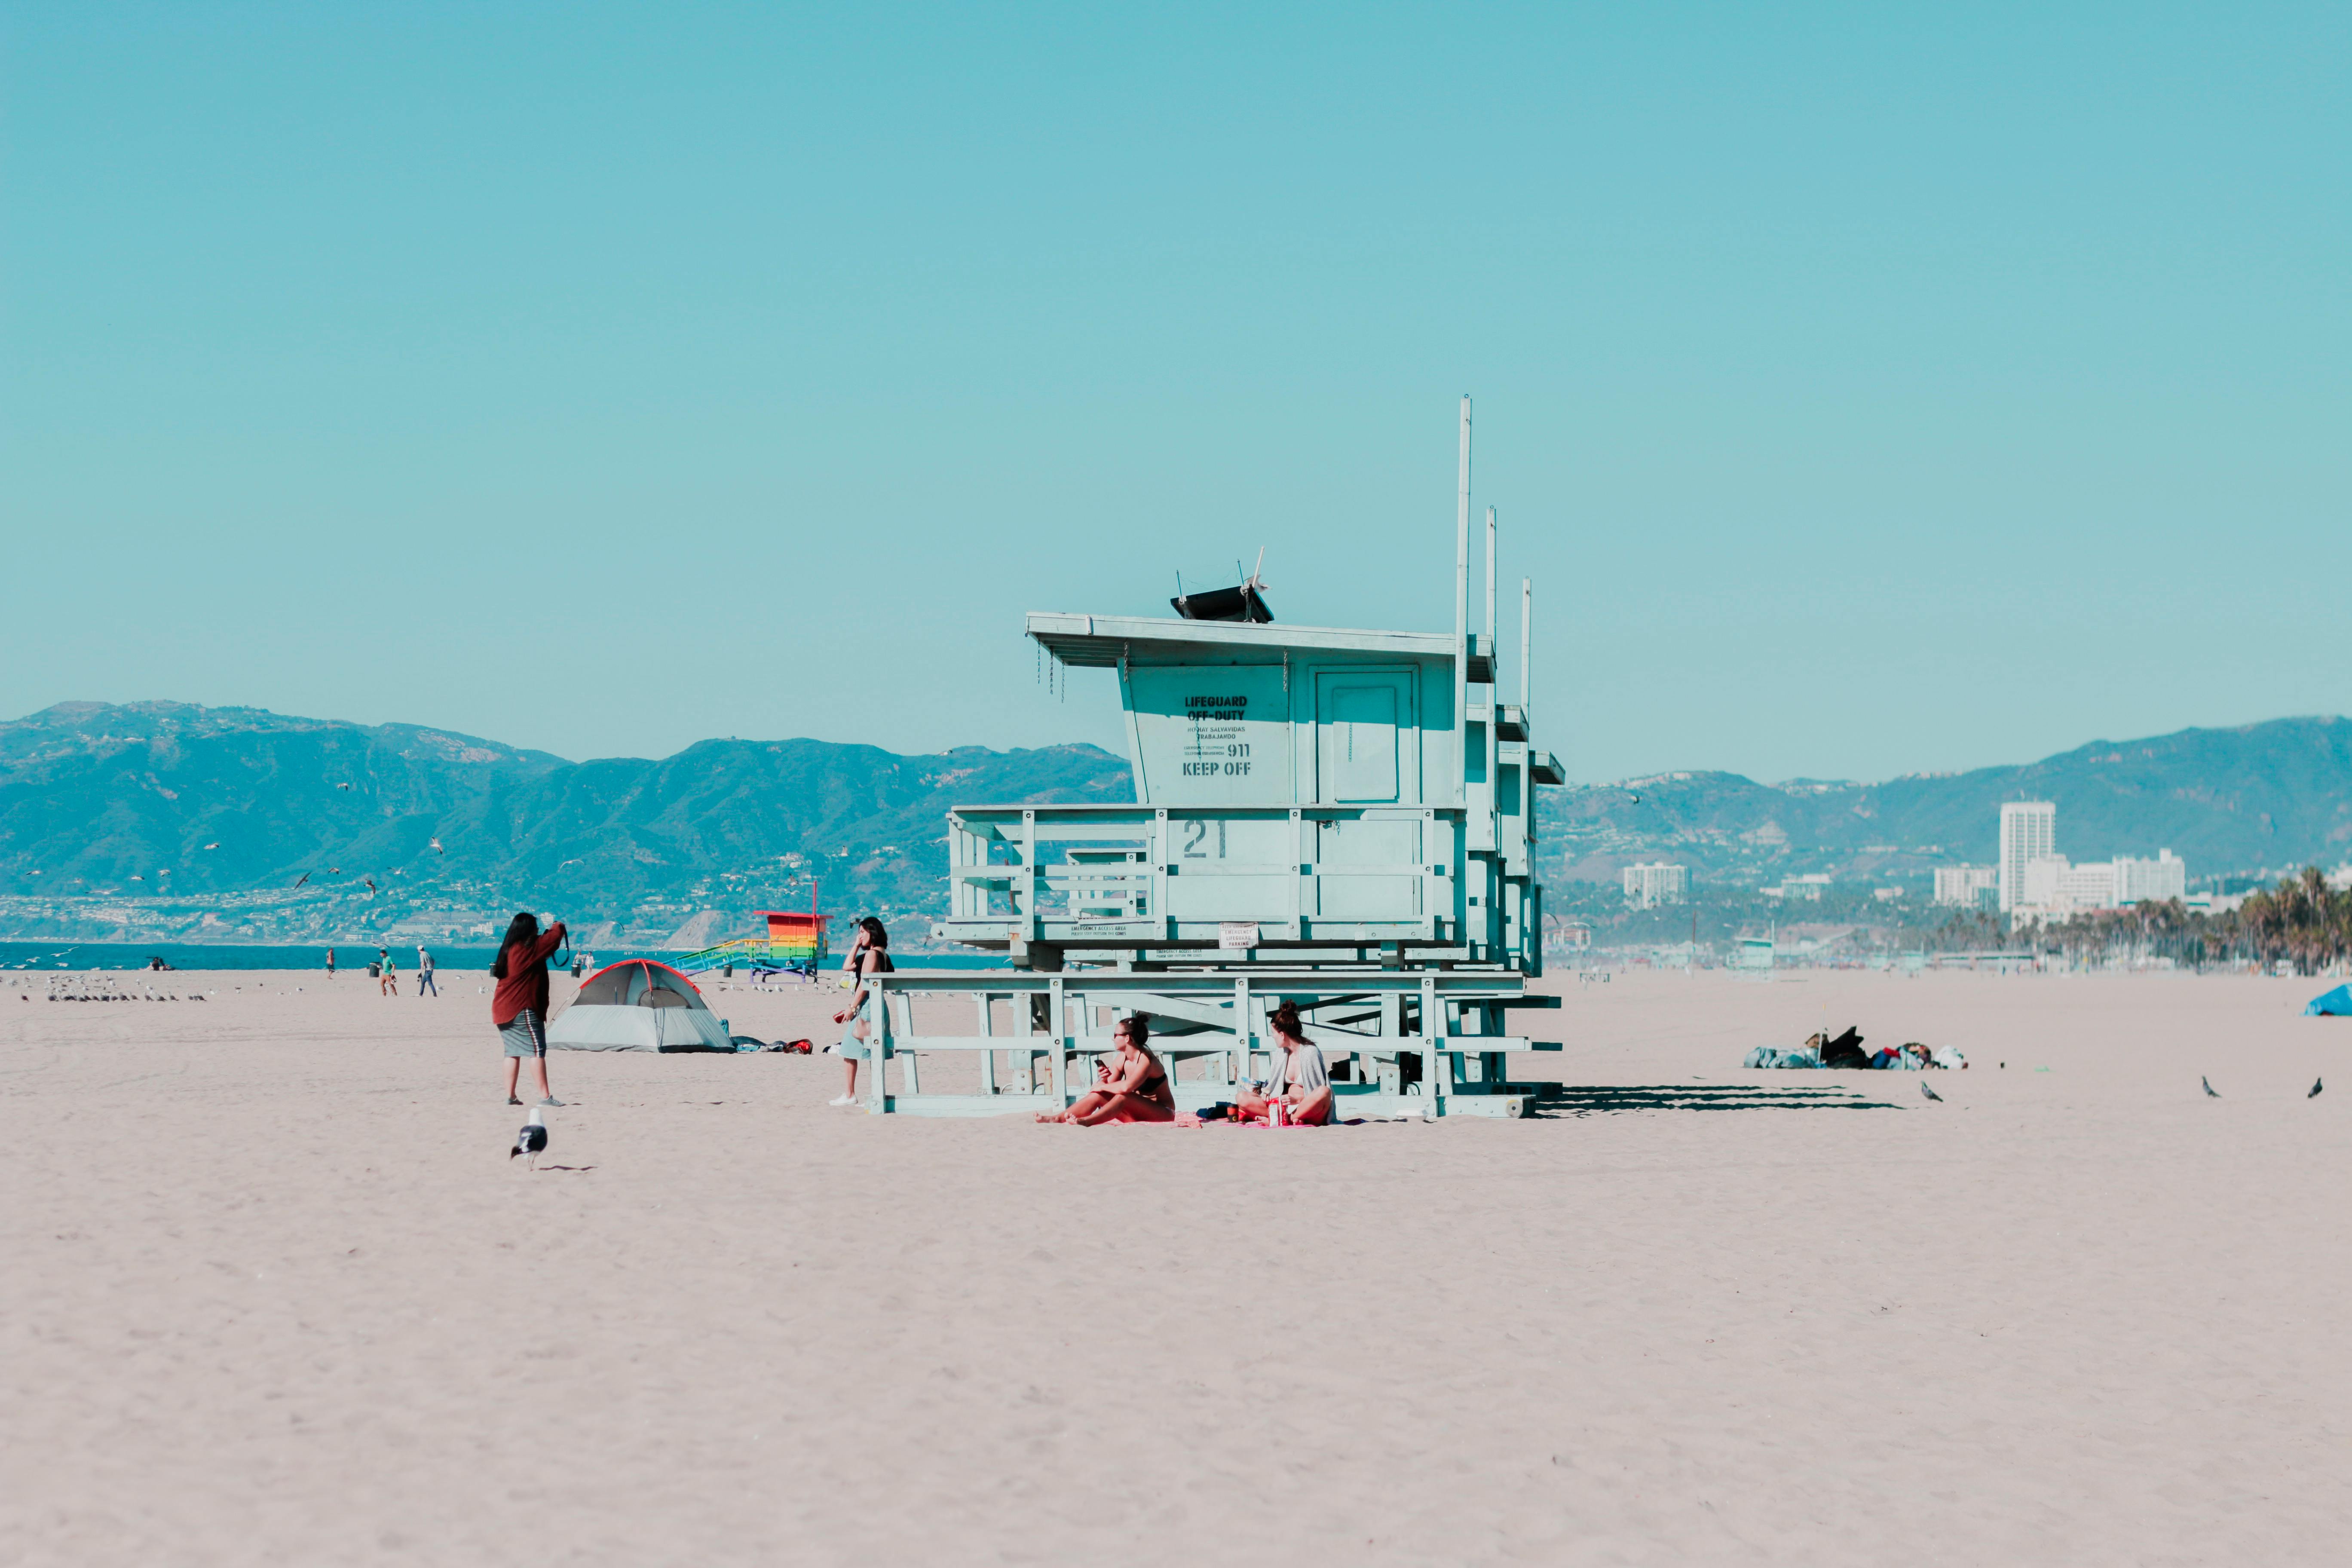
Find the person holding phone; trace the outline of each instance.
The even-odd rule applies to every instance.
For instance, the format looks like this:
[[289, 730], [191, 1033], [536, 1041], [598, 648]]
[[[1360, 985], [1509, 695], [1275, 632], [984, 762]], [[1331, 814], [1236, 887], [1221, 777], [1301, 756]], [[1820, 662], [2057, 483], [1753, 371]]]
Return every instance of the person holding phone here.
[[1175, 1100], [1165, 1064], [1150, 1049], [1148, 1016], [1138, 1014], [1117, 1023], [1114, 1031], [1115, 1054], [1097, 1062], [1097, 1085], [1061, 1113], [1039, 1113], [1038, 1122], [1095, 1126], [1111, 1122], [1167, 1122], [1175, 1119]]
[[547, 958], [569, 941], [566, 927], [560, 921], [542, 934], [536, 915], [525, 910], [513, 916], [489, 973], [499, 981], [492, 1005], [492, 1022], [500, 1033], [504, 1047], [506, 1088], [509, 1105], [522, 1104], [516, 1093], [521, 1061], [531, 1060], [541, 1107], [561, 1107], [562, 1103], [552, 1096], [546, 1071], [546, 1017], [549, 1001]]
[[[833, 1016], [835, 1023], [845, 1026], [836, 1050], [845, 1061], [846, 1076], [845, 1093], [828, 1103], [835, 1108], [856, 1104], [857, 1064], [871, 1054], [867, 1045], [868, 1026], [861, 1015], [869, 993], [864, 982], [869, 974], [891, 973], [894, 967], [888, 955], [887, 930], [877, 917], [861, 917], [853, 950], [843, 967], [855, 989], [851, 1001]], [[877, 1060], [877, 1073], [883, 1069]]]

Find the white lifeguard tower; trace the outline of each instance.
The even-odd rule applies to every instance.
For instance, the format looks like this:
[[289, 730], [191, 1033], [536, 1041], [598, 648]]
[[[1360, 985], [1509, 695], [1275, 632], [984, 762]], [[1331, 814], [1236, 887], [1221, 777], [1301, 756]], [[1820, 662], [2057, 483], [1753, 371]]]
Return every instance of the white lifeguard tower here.
[[[1235, 1080], [1266, 1076], [1265, 1012], [1291, 999], [1332, 1065], [1339, 1113], [1522, 1114], [1533, 1090], [1505, 1080], [1507, 1053], [1559, 1047], [1512, 1032], [1512, 1011], [1558, 1005], [1524, 989], [1541, 970], [1541, 890], [1532, 872], [1533, 786], [1565, 782], [1557, 761], [1532, 743], [1528, 666], [1529, 586], [1523, 582], [1518, 701], [1497, 695], [1493, 509], [1486, 520], [1486, 631], [1468, 627], [1470, 400], [1464, 399], [1453, 634], [1272, 625], [1258, 581], [1174, 602], [1175, 618], [1032, 612], [1025, 631], [1059, 664], [1117, 671], [1138, 800], [1132, 805], [959, 806], [948, 816], [950, 907], [933, 936], [1007, 955], [1011, 970], [905, 970], [876, 980], [866, 1015], [880, 1058], [866, 1088], [875, 1112], [989, 1115], [1068, 1104], [1073, 1055], [1105, 1050], [1115, 1017], [1145, 1011], [1182, 1107], [1231, 1097]], [[978, 1093], [924, 1094], [920, 1060], [941, 1052], [978, 1053]], [[969, 1005], [972, 1034], [916, 1034], [909, 1022], [915, 997]]]

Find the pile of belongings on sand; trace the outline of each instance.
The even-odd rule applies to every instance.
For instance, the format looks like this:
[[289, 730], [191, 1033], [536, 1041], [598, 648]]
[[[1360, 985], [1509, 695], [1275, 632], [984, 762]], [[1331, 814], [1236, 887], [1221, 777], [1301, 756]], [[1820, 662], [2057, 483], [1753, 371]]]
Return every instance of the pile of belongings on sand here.
[[1963, 1054], [1952, 1047], [1930, 1047], [1919, 1042], [1908, 1042], [1898, 1047], [1882, 1047], [1874, 1053], [1865, 1050], [1858, 1030], [1851, 1026], [1833, 1038], [1822, 1032], [1811, 1036], [1798, 1048], [1759, 1047], [1748, 1053], [1741, 1065], [1752, 1068], [1816, 1068], [1913, 1070], [1966, 1068], [1969, 1065]]

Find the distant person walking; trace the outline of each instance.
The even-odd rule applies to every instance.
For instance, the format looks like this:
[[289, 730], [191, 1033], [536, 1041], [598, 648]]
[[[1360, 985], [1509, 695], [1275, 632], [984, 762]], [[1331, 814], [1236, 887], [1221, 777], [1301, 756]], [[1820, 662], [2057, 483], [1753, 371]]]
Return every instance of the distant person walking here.
[[[846, 1079], [845, 1094], [828, 1103], [838, 1108], [856, 1103], [858, 1060], [866, 1058], [871, 1051], [866, 1043], [868, 1027], [860, 1014], [869, 993], [863, 981], [871, 974], [891, 973], [894, 967], [888, 955], [887, 931], [879, 920], [869, 915], [859, 920], [855, 945], [844, 966], [856, 986], [849, 1003], [833, 1016], [835, 1022], [845, 1026], [836, 1051], [845, 1059]], [[877, 1061], [877, 1073], [882, 1072], [882, 1065]]]
[[560, 921], [542, 934], [536, 915], [525, 910], [513, 916], [489, 973], [499, 983], [493, 997], [492, 1020], [503, 1038], [509, 1104], [522, 1104], [516, 1094], [520, 1063], [526, 1057], [531, 1060], [541, 1106], [562, 1106], [549, 1089], [546, 1068], [546, 1017], [549, 997], [546, 960], [569, 939], [565, 926]]
[[437, 1000], [437, 986], [435, 980], [435, 962], [432, 954], [420, 945], [418, 949], [418, 996], [432, 994]]
[[391, 959], [388, 949], [379, 949], [380, 979], [380, 994], [396, 996], [398, 993], [395, 962]]
[[326, 951], [326, 974], [331, 979], [335, 973], [336, 966], [336, 956], [335, 950], [330, 946]]

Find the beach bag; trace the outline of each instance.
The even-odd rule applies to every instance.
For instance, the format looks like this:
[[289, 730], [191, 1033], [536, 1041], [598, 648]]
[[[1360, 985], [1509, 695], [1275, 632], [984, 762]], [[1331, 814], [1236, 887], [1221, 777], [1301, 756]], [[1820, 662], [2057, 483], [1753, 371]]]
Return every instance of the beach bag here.
[[1873, 1065], [1869, 1057], [1862, 1048], [1863, 1038], [1855, 1028], [1850, 1027], [1835, 1038], [1825, 1041], [1821, 1047], [1821, 1062], [1825, 1068], [1867, 1068]]

